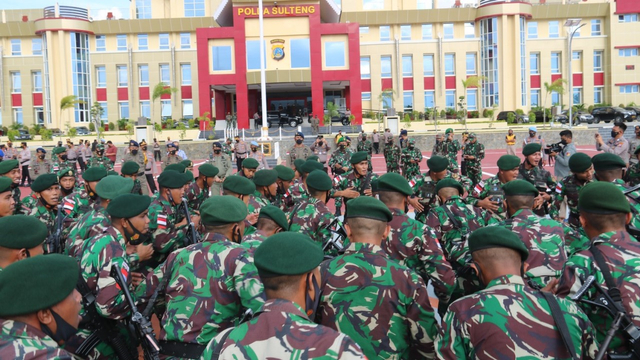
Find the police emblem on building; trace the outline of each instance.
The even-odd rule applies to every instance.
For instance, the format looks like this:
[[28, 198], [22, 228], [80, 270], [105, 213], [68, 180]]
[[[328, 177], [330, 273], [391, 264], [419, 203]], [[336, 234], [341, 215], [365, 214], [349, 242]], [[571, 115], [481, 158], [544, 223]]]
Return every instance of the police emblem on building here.
[[285, 40], [281, 39], [273, 39], [275, 40], [271, 40], [272, 48], [272, 58], [277, 61], [278, 61], [282, 60], [285, 56], [284, 46]]

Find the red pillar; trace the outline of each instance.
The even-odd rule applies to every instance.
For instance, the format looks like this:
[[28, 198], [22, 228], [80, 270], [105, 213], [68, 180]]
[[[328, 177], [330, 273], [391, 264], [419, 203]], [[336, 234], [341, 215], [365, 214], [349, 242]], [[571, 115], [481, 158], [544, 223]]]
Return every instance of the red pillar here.
[[226, 110], [226, 95], [224, 91], [216, 90], [214, 91], [215, 103], [215, 115], [217, 120], [224, 120], [226, 115], [225, 108]]

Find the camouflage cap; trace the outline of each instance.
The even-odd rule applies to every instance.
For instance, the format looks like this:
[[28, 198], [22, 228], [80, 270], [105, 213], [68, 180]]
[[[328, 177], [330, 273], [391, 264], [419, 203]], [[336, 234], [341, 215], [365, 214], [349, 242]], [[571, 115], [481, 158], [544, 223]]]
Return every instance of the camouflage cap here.
[[299, 275], [308, 273], [317, 268], [324, 258], [324, 254], [320, 246], [307, 236], [299, 233], [291, 232], [281, 232], [271, 236], [262, 242], [255, 251], [254, 260], [255, 265], [261, 278], [266, 278], [291, 275]]
[[59, 180], [57, 174], [42, 174], [35, 179], [30, 186], [33, 192], [41, 192], [46, 190], [55, 185], [59, 184]]
[[436, 172], [440, 172], [446, 170], [449, 165], [449, 160], [445, 157], [436, 155], [431, 157], [427, 160], [427, 167], [428, 165], [430, 171]]
[[283, 211], [279, 208], [272, 205], [268, 205], [260, 208], [259, 218], [266, 218], [270, 219], [276, 223], [280, 227], [285, 231], [288, 231], [289, 225], [287, 217]]
[[294, 170], [286, 166], [282, 165], [276, 165], [274, 169], [275, 169], [278, 174], [278, 178], [284, 181], [290, 181], [295, 177], [295, 173]]
[[477, 229], [470, 235], [468, 240], [469, 248], [469, 253], [473, 253], [479, 250], [491, 248], [510, 248], [520, 253], [523, 262], [527, 259], [529, 252], [524, 243], [520, 240], [516, 234], [502, 226], [490, 226]]
[[408, 196], [413, 194], [413, 191], [407, 180], [399, 174], [390, 172], [383, 175], [378, 179], [377, 184], [377, 191], [386, 191], [397, 192]]
[[14, 169], [18, 168], [19, 164], [19, 160], [3, 160], [5, 161], [0, 161], [0, 175], [5, 174], [9, 172]]
[[179, 163], [175, 163], [177, 164], [171, 164], [166, 166], [164, 170], [165, 171], [169, 170], [174, 171], [180, 173], [184, 173], [186, 172], [186, 168], [183, 164]]
[[13, 190], [12, 189], [11, 187], [13, 183], [13, 181], [11, 178], [7, 177], [0, 177], [0, 193], [1, 193]]
[[273, 184], [277, 181], [278, 175], [277, 177], [277, 172], [275, 170], [271, 170], [263, 169], [265, 170], [260, 170], [256, 172], [253, 178], [254, 183], [258, 186], [269, 186]]
[[94, 167], [90, 167], [85, 170], [82, 175], [83, 179], [88, 182], [98, 181], [107, 176], [107, 170], [104, 168], [100, 166], [96, 166]]
[[368, 157], [368, 153], [365, 151], [358, 151], [360, 152], [356, 152], [351, 155], [350, 162], [352, 164], [357, 164], [364, 161], [367, 161]]
[[302, 167], [305, 162], [305, 160], [301, 159], [296, 159], [295, 161], [294, 159], [293, 165], [297, 171], [301, 173], [302, 171]]
[[103, 199], [113, 199], [120, 195], [131, 193], [134, 185], [134, 181], [130, 178], [126, 178], [121, 176], [115, 175], [108, 175], [99, 181], [95, 188], [95, 191], [98, 196]]
[[307, 160], [301, 167], [299, 172], [304, 173], [309, 173], [315, 170], [323, 170], [324, 168], [323, 164], [322, 164], [317, 161], [310, 160], [312, 161]]
[[539, 195], [539, 191], [535, 187], [534, 185], [524, 180], [517, 179], [508, 182], [502, 186], [503, 191], [504, 189], [505, 196], [531, 196], [535, 197]]
[[630, 213], [631, 209], [629, 202], [623, 192], [614, 184], [607, 182], [596, 181], [586, 185], [579, 191], [578, 207], [579, 211], [588, 213], [603, 214]]
[[415, 145], [415, 139], [411, 138], [409, 139], [408, 140], [408, 144], [411, 145]]
[[314, 170], [310, 172], [306, 180], [307, 187], [320, 191], [327, 191], [332, 189], [333, 185], [331, 179], [327, 173], [322, 170]]
[[105, 148], [104, 144], [97, 144], [96, 147], [96, 151], [103, 151]]
[[193, 162], [191, 160], [187, 159], [182, 161], [179, 163], [185, 166], [185, 168], [187, 168], [193, 167]]
[[581, 173], [588, 170], [593, 165], [591, 157], [587, 154], [578, 152], [574, 154], [569, 157], [569, 167], [571, 172], [576, 173]]
[[200, 175], [203, 175], [207, 177], [213, 177], [219, 174], [219, 169], [216, 167], [212, 165], [207, 163], [208, 164], [203, 164], [197, 168]]
[[200, 210], [201, 220], [204, 225], [215, 226], [237, 223], [245, 220], [248, 214], [247, 206], [243, 201], [233, 196], [213, 196], [202, 203]]
[[596, 155], [591, 159], [593, 166], [596, 171], [600, 171], [618, 169], [626, 167], [626, 163], [622, 159], [621, 157], [615, 154], [611, 153], [601, 153]]
[[67, 151], [68, 150], [64, 147], [56, 147], [52, 150], [52, 154], [54, 155], [58, 155]]
[[525, 156], [528, 156], [541, 151], [541, 144], [537, 143], [531, 143], [526, 145], [525, 145], [522, 150], [522, 154]]
[[240, 195], [251, 195], [256, 191], [256, 186], [253, 181], [241, 176], [227, 176], [223, 182], [223, 189], [227, 190]]
[[16, 262], [5, 268], [0, 274], [0, 301], [3, 305], [0, 309], [0, 317], [32, 314], [39, 310], [50, 308], [67, 298], [75, 288], [80, 274], [80, 270], [76, 259], [60, 254], [51, 254], [46, 256], [36, 256]]
[[121, 170], [121, 174], [126, 175], [133, 175], [138, 173], [140, 169], [140, 165], [136, 162], [132, 161], [127, 161], [122, 165]]
[[348, 204], [345, 218], [367, 218], [386, 222], [390, 222], [393, 218], [392, 214], [385, 204], [373, 197], [367, 196], [361, 196], [347, 202]]
[[60, 170], [57, 174], [60, 179], [61, 179], [64, 177], [74, 177], [75, 179], [76, 171], [76, 170], [72, 168], [67, 168]]
[[164, 188], [175, 189], [183, 187], [187, 182], [191, 181], [192, 175], [190, 176], [185, 173], [180, 173], [173, 170], [164, 170], [158, 178], [158, 184]]
[[470, 139], [474, 139], [476, 138], [476, 134], [472, 132], [468, 134], [468, 138]]
[[12, 249], [30, 249], [36, 247], [44, 242], [48, 235], [48, 231], [47, 226], [36, 217], [24, 215], [14, 215], [0, 218], [0, 228], [3, 229], [3, 234], [0, 238], [0, 247]]
[[126, 219], [134, 217], [142, 213], [149, 208], [151, 201], [150, 196], [126, 193], [118, 196], [111, 200], [108, 205], [106, 210], [109, 215], [116, 218]]
[[505, 171], [512, 170], [519, 167], [520, 165], [520, 158], [514, 155], [502, 155], [497, 162], [497, 167], [498, 165], [499, 170]]
[[459, 182], [452, 178], [445, 178], [438, 181], [435, 189], [436, 193], [440, 191], [441, 189], [446, 188], [456, 188], [461, 196], [464, 192], [464, 188]]
[[242, 161], [242, 167], [248, 169], [256, 169], [259, 167], [259, 163], [256, 159], [252, 158], [247, 158]]

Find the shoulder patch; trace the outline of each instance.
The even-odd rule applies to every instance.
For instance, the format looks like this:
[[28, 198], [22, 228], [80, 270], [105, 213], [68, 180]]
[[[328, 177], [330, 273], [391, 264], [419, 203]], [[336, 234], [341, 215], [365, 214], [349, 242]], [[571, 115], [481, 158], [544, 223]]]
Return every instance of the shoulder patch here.
[[158, 214], [157, 219], [158, 228], [163, 230], [167, 228], [167, 215], [163, 214]]
[[484, 181], [480, 181], [474, 188], [474, 192], [477, 192], [475, 193], [480, 194], [484, 189], [485, 182]]
[[563, 188], [563, 184], [560, 182], [559, 181], [556, 185], [556, 189], [555, 190], [557, 193], [561, 193]]

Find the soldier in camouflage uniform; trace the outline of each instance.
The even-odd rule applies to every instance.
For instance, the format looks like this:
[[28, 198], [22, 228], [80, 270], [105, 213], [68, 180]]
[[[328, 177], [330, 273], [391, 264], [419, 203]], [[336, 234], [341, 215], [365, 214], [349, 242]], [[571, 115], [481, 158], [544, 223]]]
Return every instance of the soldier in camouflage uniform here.
[[[591, 247], [572, 255], [567, 261], [557, 289], [558, 296], [571, 296], [576, 294], [588, 276], [593, 275], [597, 284], [606, 292], [611, 293], [614, 286], [619, 290], [619, 298], [614, 300], [620, 308], [624, 310], [636, 327], [640, 326], [640, 274], [637, 270], [637, 263], [640, 256], [640, 243], [626, 231], [625, 227], [631, 216], [631, 209], [624, 196], [615, 185], [602, 181], [587, 184], [580, 192], [579, 201], [580, 217], [587, 235], [591, 240]], [[602, 343], [612, 325], [613, 317], [606, 310], [578, 301], [579, 305], [592, 321], [596, 329], [598, 342]], [[629, 351], [629, 344], [623, 331], [617, 331], [608, 348], [610, 354], [615, 353], [622, 355]], [[586, 300], [596, 301], [601, 295], [593, 285], [581, 297]], [[594, 156], [593, 161], [595, 167], [596, 161]]]
[[136, 174], [136, 180], [139, 184], [143, 196], [144, 195], [149, 195], [149, 186], [144, 171], [146, 167], [148, 160], [144, 151], [139, 151], [139, 143], [133, 140], [130, 140], [129, 145], [129, 152], [125, 153], [122, 159], [123, 163], [131, 161], [137, 163], [139, 166], [138, 172]]
[[524, 146], [522, 153], [525, 157], [524, 162], [520, 165], [519, 170], [518, 179], [525, 180], [535, 186], [540, 192], [533, 210], [536, 215], [544, 216], [550, 213], [551, 197], [550, 192], [556, 188], [556, 180], [548, 171], [539, 166], [542, 157], [541, 152], [541, 145], [537, 143], [532, 143]]
[[393, 139], [391, 136], [388, 143], [386, 143], [384, 148], [383, 153], [385, 159], [387, 172], [400, 173], [400, 168], [402, 151], [399, 146], [398, 146], [393, 143]]
[[225, 143], [222, 144], [221, 148], [223, 153], [227, 155], [228, 155], [229, 159], [233, 159], [233, 149], [232, 140], [231, 138], [227, 138], [225, 142]]
[[345, 335], [321, 325], [315, 324], [309, 314], [315, 311], [311, 303], [299, 299], [313, 299], [319, 296], [317, 287], [310, 287], [309, 280], [316, 285], [319, 278], [318, 266], [323, 258], [322, 252], [304, 235], [287, 232], [268, 237], [256, 253], [255, 263], [262, 282], [265, 283], [267, 300], [257, 316], [233, 329], [221, 333], [210, 342], [200, 359], [211, 359], [219, 354], [223, 359], [238, 358], [251, 360], [266, 359], [287, 359], [291, 358], [308, 359], [365, 359], [359, 346]]
[[280, 209], [272, 205], [266, 205], [260, 209], [256, 230], [253, 234], [246, 235], [243, 237], [241, 245], [247, 249], [252, 256], [255, 251], [262, 243], [268, 237], [280, 232], [289, 230], [289, 222], [285, 213]]
[[33, 181], [40, 175], [43, 174], [51, 173], [53, 167], [52, 162], [48, 159], [46, 159], [46, 150], [40, 147], [41, 148], [37, 148], [35, 161], [32, 159], [29, 171], [29, 175]]
[[271, 205], [275, 198], [277, 191], [277, 170], [260, 170], [255, 173], [253, 180], [256, 186], [256, 190], [249, 200], [248, 209], [249, 213], [259, 213], [261, 207]]
[[518, 175], [520, 163], [520, 159], [514, 155], [502, 155], [497, 162], [498, 173], [493, 177], [479, 183], [474, 187], [473, 192], [466, 200], [467, 203], [484, 209], [490, 212], [499, 220], [506, 220], [507, 217], [506, 208], [504, 204], [504, 192], [501, 187], [510, 181], [515, 180]]
[[351, 149], [347, 148], [347, 143], [345, 138], [342, 137], [337, 140], [338, 149], [333, 152], [328, 162], [328, 166], [331, 170], [334, 176], [344, 174], [351, 170], [350, 160], [352, 153]]
[[222, 151], [222, 145], [218, 142], [214, 142], [212, 145], [213, 152], [209, 154], [209, 159], [208, 163], [216, 167], [219, 171], [218, 175], [215, 177], [214, 182], [211, 186], [211, 195], [214, 196], [221, 195], [222, 189], [222, 184], [227, 176], [231, 176], [233, 169], [230, 156]]
[[163, 344], [162, 351], [163, 355], [179, 357], [188, 349], [202, 351], [209, 341], [221, 331], [237, 324], [247, 308], [256, 313], [264, 303], [263, 286], [259, 279], [252, 257], [246, 249], [239, 244], [244, 231], [244, 220], [248, 214], [244, 202], [231, 196], [215, 196], [205, 201], [201, 207], [202, 221], [206, 231], [202, 241], [171, 253], [163, 265], [157, 268], [135, 291], [143, 305], [157, 292], [156, 309], [160, 310], [159, 318], [162, 329], [158, 337]]
[[140, 165], [133, 161], [128, 161], [122, 164], [121, 171], [121, 175], [122, 177], [131, 179], [133, 181], [134, 185], [130, 193], [142, 195], [142, 187], [137, 175], [140, 169]]
[[63, 209], [68, 217], [75, 219], [79, 218], [83, 214], [91, 210], [97, 198], [97, 194], [95, 192], [95, 187], [101, 179], [107, 176], [107, 172], [105, 168], [99, 167], [91, 167], [84, 171], [82, 175], [85, 182], [83, 187], [64, 198], [63, 205]]
[[77, 190], [78, 186], [76, 178], [76, 170], [72, 168], [65, 168], [67, 169], [62, 169], [57, 173], [59, 180], [60, 187], [61, 193], [61, 198], [68, 196], [72, 193]]
[[[469, 247], [473, 260], [471, 265], [486, 288], [456, 301], [452, 304], [443, 320], [443, 330], [436, 340], [436, 352], [439, 359], [455, 360], [462, 359], [523, 359], [527, 358], [536, 359], [548, 358], [553, 359], [594, 359], [597, 351], [593, 326], [584, 313], [580, 311], [574, 302], [529, 288], [521, 276], [521, 270], [529, 252], [515, 234], [501, 227], [487, 227], [475, 231], [469, 238]], [[567, 339], [563, 339], [556, 318], [563, 318], [568, 330]], [[564, 340], [571, 344], [577, 355], [573, 355], [567, 350]], [[559, 312], [555, 313], [549, 301], [554, 302]]]
[[289, 212], [294, 205], [290, 190], [292, 182], [295, 176], [294, 170], [284, 165], [276, 165], [274, 168], [278, 174], [277, 185], [277, 193], [273, 204], [285, 212]]
[[401, 159], [403, 176], [408, 180], [412, 179], [419, 175], [420, 175], [420, 163], [422, 160], [422, 154], [419, 148], [415, 148], [415, 139], [408, 139], [408, 144], [406, 148], [402, 149]]
[[359, 153], [359, 151], [364, 151], [368, 153], [369, 166], [368, 170], [372, 172], [372, 164], [371, 160], [372, 156], [373, 148], [371, 141], [367, 140], [367, 136], [363, 133], [361, 136], [360, 140], [357, 145], [356, 149]]
[[362, 347], [364, 354], [371, 359], [421, 359], [434, 357], [433, 341], [438, 332], [438, 328], [424, 281], [413, 271], [389, 258], [381, 247], [381, 241], [387, 237], [389, 232], [389, 223], [394, 218], [388, 208], [378, 200], [372, 197], [364, 196], [351, 201], [346, 213], [346, 230], [350, 243], [342, 255], [321, 264], [322, 293], [318, 310], [317, 322], [346, 334]]
[[209, 197], [210, 189], [214, 182], [219, 172], [219, 170], [214, 166], [210, 164], [204, 164], [198, 167], [198, 177], [189, 186], [185, 193], [190, 212], [198, 212], [202, 203]]
[[259, 165], [258, 161], [252, 158], [246, 158], [248, 159], [243, 159], [241, 167], [234, 175], [244, 177], [248, 179], [253, 179]]
[[174, 144], [173, 143], [169, 143], [168, 145], [167, 143], [167, 151], [168, 151], [165, 159], [162, 164], [162, 170], [163, 170], [169, 165], [181, 163], [184, 159], [178, 155], [177, 154], [177, 150]]
[[368, 162], [366, 152], [357, 152], [352, 155], [350, 160], [353, 170], [345, 174], [334, 177], [333, 191], [331, 193], [331, 197], [335, 198], [336, 216], [340, 216], [340, 210], [342, 206], [343, 198], [348, 198], [345, 201], [345, 209], [349, 200], [361, 196], [372, 196], [371, 189], [371, 182], [377, 179], [378, 175], [368, 171]]
[[445, 259], [444, 255], [434, 232], [423, 224], [409, 217], [405, 212], [407, 197], [414, 194], [407, 181], [400, 174], [388, 173], [380, 177], [377, 183], [377, 192], [379, 199], [389, 208], [394, 218], [389, 224], [391, 228], [389, 236], [383, 240], [381, 246], [388, 256], [418, 273], [426, 281], [431, 280], [440, 301], [446, 303], [453, 289], [455, 281], [455, 275], [450, 265]]
[[4, 177], [0, 177], [0, 218], [10, 216], [14, 214], [15, 208], [17, 204], [12, 196], [11, 191], [11, 187], [13, 182], [10, 178]]
[[20, 177], [19, 160], [5, 160], [0, 162], [0, 177], [5, 177], [11, 179], [12, 183], [10, 186], [11, 190], [11, 196], [15, 203], [14, 211], [14, 215], [23, 214], [27, 214], [28, 209], [23, 209], [21, 201], [21, 191], [19, 187], [20, 181], [21, 175]]
[[320, 170], [324, 171], [322, 164], [315, 160], [308, 160], [298, 166], [300, 168], [296, 171], [299, 171], [301, 175], [297, 182], [292, 182], [292, 183], [289, 189], [289, 196], [291, 200], [288, 203], [287, 212], [290, 213], [294, 206], [299, 203], [307, 200], [311, 197], [307, 189], [306, 184], [306, 180], [308, 176], [312, 171], [316, 170]]
[[90, 162], [86, 165], [89, 167], [100, 167], [104, 168], [108, 171], [113, 170], [113, 163], [108, 157], [104, 156], [105, 148], [103, 144], [97, 144], [96, 147], [96, 156], [92, 156]]
[[484, 145], [477, 142], [477, 138], [475, 133], [470, 133], [468, 137], [468, 141], [465, 145], [462, 152], [462, 157], [466, 164], [466, 174], [472, 181], [474, 186], [482, 180], [482, 166], [481, 162], [485, 156], [485, 152]]
[[565, 198], [569, 209], [569, 216], [567, 221], [573, 230], [578, 230], [582, 227], [579, 220], [578, 199], [579, 191], [587, 184], [593, 181], [593, 168], [591, 159], [587, 154], [581, 153], [574, 153], [569, 160], [569, 167], [572, 174], [558, 181], [553, 195], [554, 201], [550, 213], [551, 217], [557, 221], [561, 221], [560, 217], [564, 218], [564, 214], [560, 215], [559, 210]]
[[458, 140], [454, 139], [454, 133], [453, 129], [449, 128], [445, 132], [445, 138], [443, 142], [442, 148], [443, 154], [449, 161], [449, 171], [455, 172], [459, 172], [459, 166], [457, 161], [458, 153], [462, 148]]
[[57, 175], [53, 174], [44, 174], [31, 184], [31, 188], [38, 200], [30, 211], [29, 216], [32, 216], [38, 219], [47, 226], [48, 234], [50, 235], [55, 231], [56, 219], [58, 212], [58, 206], [60, 199], [60, 188]]
[[313, 151], [307, 146], [303, 144], [304, 140], [304, 134], [298, 131], [294, 137], [295, 143], [293, 147], [288, 151], [287, 162], [288, 166], [292, 166], [292, 165], [296, 159], [301, 159], [306, 160], [308, 157], [313, 155]]
[[444, 156], [444, 143], [442, 139], [442, 134], [438, 133], [436, 135], [434, 147], [433, 147], [431, 156]]
[[[36, 360], [47, 359], [68, 360], [75, 359], [70, 353], [61, 348], [68, 339], [69, 331], [77, 329], [80, 319], [78, 315], [81, 308], [81, 297], [75, 289], [79, 272], [78, 265], [74, 260], [62, 255], [48, 255], [25, 259], [10, 266], [4, 271], [0, 272], [0, 301], [3, 305], [0, 309], [0, 359], [25, 359]], [[59, 330], [52, 332], [51, 328]]]
[[538, 196], [537, 188], [523, 180], [514, 180], [502, 186], [506, 197], [507, 211], [509, 215], [508, 219], [499, 224], [519, 236], [529, 253], [527, 260], [528, 267], [524, 275], [525, 279], [530, 281], [531, 286], [535, 288], [541, 288], [547, 285], [551, 280], [559, 278], [567, 258], [567, 252], [564, 245], [564, 230], [561, 224], [551, 219], [539, 217], [532, 212], [534, 198]]
[[53, 158], [51, 173], [57, 173], [63, 169], [72, 168], [76, 165], [67, 160], [66, 147], [57, 147], [52, 150]]

